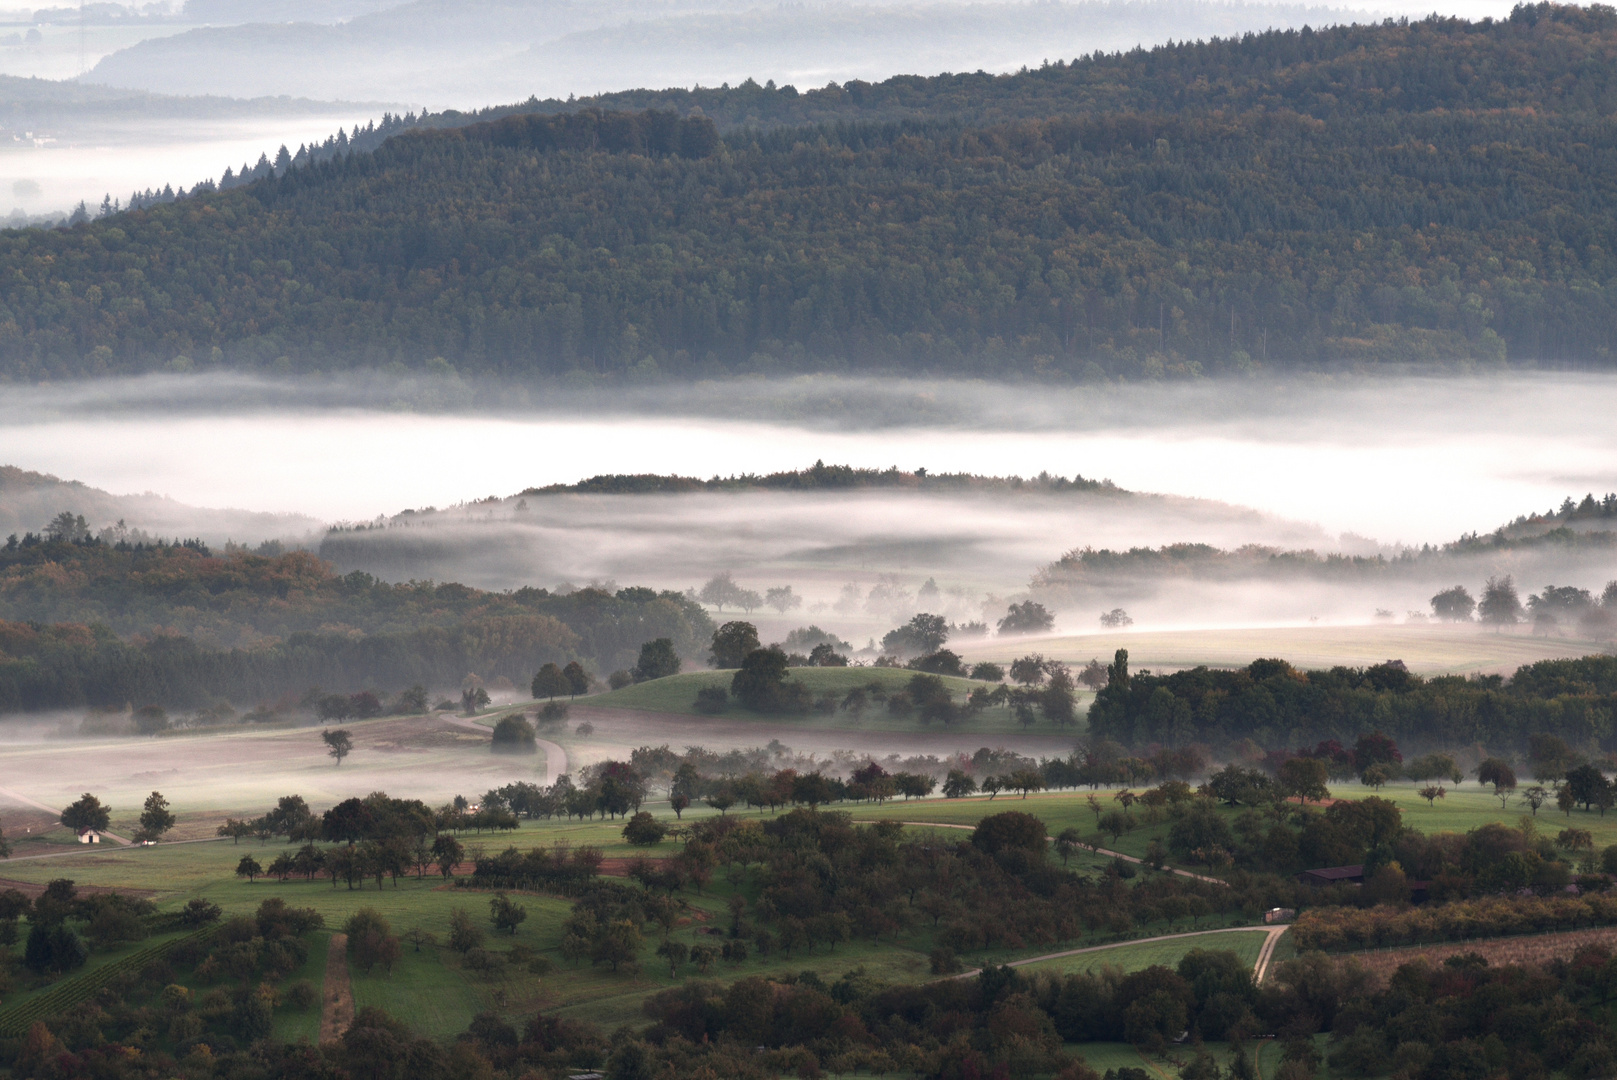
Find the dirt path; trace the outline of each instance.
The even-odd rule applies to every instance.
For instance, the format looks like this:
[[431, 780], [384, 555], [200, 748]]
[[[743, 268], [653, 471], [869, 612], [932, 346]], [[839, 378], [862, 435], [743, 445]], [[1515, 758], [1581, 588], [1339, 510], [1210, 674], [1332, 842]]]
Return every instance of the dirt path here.
[[322, 992], [322, 1008], [319, 1039], [321, 1044], [339, 1040], [352, 1023], [355, 1014], [347, 961], [347, 935], [342, 933], [333, 933], [330, 939]]
[[[900, 821], [901, 825], [910, 826], [955, 829], [974, 831], [977, 826], [960, 824], [912, 821]], [[1197, 874], [1189, 871], [1169, 867], [1170, 873], [1211, 884], [1227, 886], [1227, 882], [1218, 878]], [[1096, 855], [1115, 858], [1145, 866], [1144, 860], [1136, 857], [1102, 848], [1093, 848]]]
[[[44, 811], [59, 819], [62, 811], [37, 801], [11, 789], [0, 787], [0, 794], [22, 804]], [[130, 845], [131, 841], [124, 837], [103, 830], [100, 835], [104, 838], [113, 840], [123, 845]]]
[[[559, 776], [567, 772], [568, 759], [565, 750], [559, 745], [551, 741], [536, 737], [535, 742], [546, 754], [546, 777], [544, 782], [547, 786], [555, 783]], [[440, 717], [448, 723], [486, 735], [492, 735], [491, 728], [477, 722], [470, 718], [440, 714]]]
[[[1005, 965], [1014, 968], [1066, 957], [1096, 953], [1129, 946], [1224, 933], [1263, 932], [1268, 935], [1262, 947], [1254, 969], [1254, 981], [1261, 981], [1266, 971], [1275, 946], [1280, 936], [1288, 930], [1288, 925], [1262, 927], [1233, 927], [1160, 935], [1101, 945], [1061, 951], [1009, 962]], [[981, 969], [975, 969], [955, 977], [960, 978], [970, 978], [980, 974]]]

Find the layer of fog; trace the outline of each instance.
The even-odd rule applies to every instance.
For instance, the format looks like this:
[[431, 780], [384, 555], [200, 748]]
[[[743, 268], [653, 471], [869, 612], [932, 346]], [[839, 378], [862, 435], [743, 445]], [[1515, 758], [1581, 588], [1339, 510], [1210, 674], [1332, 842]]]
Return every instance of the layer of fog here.
[[[76, 735], [81, 717], [66, 712], [46, 717], [6, 717], [0, 724], [0, 821], [13, 839], [24, 831], [13, 823], [45, 824], [23, 798], [58, 808], [90, 790], [113, 809], [114, 824], [136, 813], [148, 793], [159, 789], [182, 816], [203, 811], [240, 816], [263, 814], [281, 795], [300, 794], [317, 810], [378, 790], [439, 805], [460, 793], [474, 800], [489, 789], [518, 781], [544, 783], [548, 776], [544, 757], [492, 755], [488, 737], [429, 718], [352, 724], [355, 750], [338, 768], [327, 755], [318, 726], [159, 738], [88, 738]], [[764, 746], [774, 739], [781, 764], [826, 766], [841, 773], [853, 758], [923, 755], [944, 759], [988, 744], [1032, 756], [1064, 756], [1073, 746], [1073, 736], [1049, 734], [992, 736], [923, 731], [894, 733], [794, 730], [786, 725], [691, 717], [674, 724], [663, 718], [616, 713], [606, 718], [582, 708], [596, 730], [591, 737], [566, 736], [569, 773], [609, 757], [625, 759], [636, 746], [668, 744], [678, 752], [695, 743], [719, 752]], [[174, 838], [212, 835], [212, 828], [188, 829], [183, 823]], [[7, 798], [6, 789], [23, 799]]]
[[94, 82], [174, 93], [294, 94], [329, 97], [402, 99], [465, 108], [503, 101], [634, 88], [718, 83], [745, 79], [813, 82], [954, 70], [1006, 70], [1091, 52], [1285, 26], [1318, 25], [1364, 17], [1344, 8], [1151, 0], [1143, 3], [959, 4], [832, 3], [766, 7], [753, 0], [612, 0], [550, 4], [421, 0], [334, 26], [259, 23], [152, 38], [101, 59], [87, 77]]
[[[349, 106], [310, 112], [294, 108], [274, 115], [171, 120], [158, 122], [85, 123], [57, 135], [40, 136], [39, 144], [26, 136], [34, 127], [19, 128], [10, 147], [3, 144], [10, 132], [0, 131], [0, 218], [33, 217], [43, 214], [69, 212], [82, 201], [94, 213], [107, 195], [126, 203], [132, 192], [218, 179], [226, 167], [237, 170], [268, 152], [272, 159], [279, 146], [324, 140], [339, 127], [350, 128], [374, 118], [376, 111], [368, 107]], [[25, 223], [11, 219], [0, 225]]]
[[[425, 379], [277, 382], [238, 376], [170, 377], [9, 389], [0, 404], [0, 460], [121, 493], [155, 491], [191, 505], [305, 514], [326, 520], [362, 520], [412, 507], [455, 503], [603, 473], [673, 473], [702, 476], [801, 468], [814, 462], [1030, 476], [1042, 472], [1110, 479], [1127, 489], [1215, 500], [1389, 544], [1439, 543], [1558, 505], [1565, 496], [1617, 490], [1617, 433], [1605, 419], [1617, 406], [1617, 376], [1526, 374], [1470, 378], [1315, 378], [1160, 385], [1080, 387], [822, 378], [587, 390]], [[1076, 533], [1052, 546], [1041, 562], [1087, 542]]]

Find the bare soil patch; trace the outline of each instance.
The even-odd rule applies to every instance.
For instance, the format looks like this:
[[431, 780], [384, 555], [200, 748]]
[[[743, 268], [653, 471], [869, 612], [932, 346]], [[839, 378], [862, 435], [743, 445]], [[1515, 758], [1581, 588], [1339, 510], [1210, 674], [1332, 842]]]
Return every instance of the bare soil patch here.
[[[114, 893], [134, 899], [143, 899], [157, 896], [157, 891], [124, 887], [113, 887], [86, 885], [75, 885], [76, 891], [81, 895], [96, 895]], [[0, 878], [0, 890], [14, 889], [25, 894], [31, 899], [36, 898], [44, 892], [46, 885], [39, 883]]]
[[322, 1008], [319, 1043], [338, 1041], [353, 1023], [354, 1005], [347, 961], [347, 935], [335, 932], [330, 939], [322, 991]]
[[1385, 983], [1400, 966], [1421, 958], [1434, 966], [1453, 956], [1474, 953], [1482, 956], [1492, 965], [1539, 965], [1554, 959], [1570, 958], [1579, 948], [1595, 944], [1617, 952], [1617, 926], [1583, 930], [1478, 940], [1346, 954], [1380, 982]]

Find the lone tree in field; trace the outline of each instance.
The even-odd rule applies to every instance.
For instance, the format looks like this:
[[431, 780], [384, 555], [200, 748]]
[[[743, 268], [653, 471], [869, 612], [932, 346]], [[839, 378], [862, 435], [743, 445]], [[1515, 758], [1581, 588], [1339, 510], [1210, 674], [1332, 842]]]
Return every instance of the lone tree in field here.
[[518, 927], [527, 917], [526, 908], [511, 901], [503, 891], [490, 899], [490, 920], [497, 932], [502, 931], [514, 936], [517, 932]]
[[350, 732], [345, 729], [330, 729], [322, 732], [322, 739], [327, 746], [329, 755], [334, 758], [339, 767], [344, 757], [351, 753], [353, 746], [352, 738]]
[[1009, 605], [1006, 615], [997, 624], [1000, 635], [1018, 635], [1046, 633], [1052, 630], [1054, 625], [1054, 617], [1044, 606], [1036, 601], [1030, 600]]
[[236, 875], [246, 877], [251, 884], [256, 877], [263, 875], [263, 869], [260, 863], [248, 853], [242, 857], [235, 871]]
[[139, 818], [140, 828], [135, 837], [137, 841], [158, 841], [165, 833], [173, 828], [176, 822], [176, 817], [168, 808], [170, 803], [158, 792], [154, 791], [144, 802], [143, 811]]
[[104, 832], [108, 827], [110, 820], [110, 807], [103, 806], [97, 797], [89, 793], [84, 793], [81, 798], [66, 808], [61, 814], [60, 823], [81, 835], [88, 831]]

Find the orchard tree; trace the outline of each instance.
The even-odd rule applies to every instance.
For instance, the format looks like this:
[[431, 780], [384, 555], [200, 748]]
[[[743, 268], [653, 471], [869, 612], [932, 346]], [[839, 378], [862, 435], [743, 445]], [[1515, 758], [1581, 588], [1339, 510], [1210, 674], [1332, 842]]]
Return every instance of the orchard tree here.
[[1536, 817], [1537, 811], [1549, 798], [1549, 791], [1541, 785], [1535, 784], [1523, 790], [1522, 797], [1531, 808], [1532, 814]]
[[591, 677], [583, 666], [576, 660], [568, 663], [563, 669], [563, 674], [568, 682], [570, 695], [575, 697], [587, 693], [590, 687]]
[[1490, 757], [1481, 762], [1477, 769], [1477, 776], [1480, 783], [1493, 786], [1495, 796], [1500, 798], [1502, 810], [1517, 786], [1517, 779], [1513, 769], [1509, 763], [1499, 758]]
[[1324, 761], [1310, 757], [1295, 757], [1283, 762], [1278, 771], [1277, 777], [1282, 790], [1306, 803], [1311, 800], [1321, 801], [1331, 796], [1327, 787], [1328, 769]]
[[103, 806], [97, 797], [90, 793], [84, 793], [81, 797], [62, 812], [60, 819], [61, 824], [81, 835], [88, 831], [104, 832], [108, 828], [110, 821], [110, 807]]
[[535, 675], [531, 685], [532, 696], [535, 700], [542, 698], [553, 699], [560, 695], [571, 694], [571, 682], [564, 673], [554, 662], [543, 665]]
[[1035, 686], [1043, 682], [1047, 673], [1047, 661], [1041, 654], [1032, 654], [1013, 661], [1010, 666], [1010, 678], [1024, 686]]
[[659, 638], [642, 644], [636, 666], [633, 672], [633, 680], [638, 683], [679, 674], [681, 663], [670, 638]]
[[1478, 605], [1478, 612], [1482, 622], [1496, 626], [1513, 625], [1519, 622], [1523, 613], [1523, 607], [1511, 575], [1507, 575], [1501, 579], [1490, 577], [1486, 583], [1482, 599]]
[[803, 602], [802, 598], [794, 593], [791, 585], [766, 589], [765, 602], [782, 614], [801, 607]]
[[260, 863], [250, 854], [244, 854], [238, 864], [234, 874], [246, 877], [251, 884], [256, 877], [263, 875], [263, 869]]
[[331, 729], [322, 732], [322, 740], [328, 748], [328, 754], [334, 758], [339, 767], [342, 760], [352, 752], [353, 744], [351, 733], [345, 729]]
[[1430, 602], [1434, 613], [1439, 620], [1449, 622], [1470, 622], [1477, 603], [1465, 587], [1457, 585], [1433, 595]]
[[140, 828], [136, 835], [137, 841], [157, 841], [176, 824], [176, 817], [169, 809], [169, 803], [159, 792], [153, 791], [145, 801], [142, 814], [139, 819]]
[[1041, 604], [1032, 600], [1009, 605], [1006, 615], [998, 621], [997, 626], [999, 635], [1024, 635], [1050, 632], [1054, 626], [1054, 616]]
[[712, 636], [710, 662], [713, 667], [721, 669], [739, 669], [747, 655], [761, 647], [757, 628], [748, 621], [730, 621], [719, 627]]

